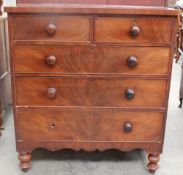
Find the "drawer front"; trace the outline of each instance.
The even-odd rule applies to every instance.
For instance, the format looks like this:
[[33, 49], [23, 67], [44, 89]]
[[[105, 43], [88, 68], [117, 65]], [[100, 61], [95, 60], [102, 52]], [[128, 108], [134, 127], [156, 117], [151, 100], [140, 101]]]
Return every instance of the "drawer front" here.
[[90, 38], [90, 18], [88, 17], [60, 16], [30, 16], [26, 15], [28, 16], [17, 16], [13, 17], [12, 23], [13, 35], [13, 39], [16, 40], [27, 40], [36, 41], [41, 40], [45, 41], [70, 42], [89, 42]]
[[14, 46], [13, 57], [13, 71], [16, 73], [73, 73], [84, 74], [101, 73], [106, 74], [110, 73], [134, 75], [141, 74], [157, 75], [158, 74], [167, 74], [168, 72], [170, 53], [170, 48], [166, 47], [107, 47], [92, 47], [78, 46], [74, 47], [66, 46], [54, 46], [48, 45], [44, 46], [26, 45], [18, 45]]
[[135, 18], [137, 17], [131, 18], [120, 18], [118, 17], [114, 18], [110, 17], [104, 17], [102, 18], [96, 18], [95, 23], [95, 39], [94, 39], [96, 43], [110, 43], [137, 44], [170, 44], [172, 39], [171, 34], [172, 34], [172, 30], [173, 22], [171, 19], [151, 18]]
[[84, 106], [111, 107], [164, 107], [165, 105], [167, 89], [167, 84], [165, 80], [150, 80], [126, 79], [122, 79], [118, 78], [114, 79], [110, 78], [90, 78], [68, 77], [61, 77], [55, 78], [47, 77], [17, 77], [15, 81], [15, 85], [16, 105], [19, 106]]
[[73, 109], [69, 110], [59, 109], [55, 110], [40, 108], [42, 109], [31, 109], [17, 110], [17, 115], [16, 119], [17, 127], [17, 140], [42, 140], [73, 141], [77, 142], [88, 141], [96, 141], [100, 142], [105, 141], [110, 142], [110, 141], [114, 142], [133, 141], [161, 141], [162, 137], [163, 125], [163, 113], [153, 112], [125, 112], [112, 110], [100, 111], [85, 110]]

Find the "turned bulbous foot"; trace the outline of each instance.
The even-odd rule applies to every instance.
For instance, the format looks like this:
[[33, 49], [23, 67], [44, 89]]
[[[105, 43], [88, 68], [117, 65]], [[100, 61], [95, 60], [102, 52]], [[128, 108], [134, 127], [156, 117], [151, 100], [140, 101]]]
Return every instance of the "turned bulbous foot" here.
[[30, 167], [31, 156], [30, 153], [20, 153], [18, 157], [18, 158], [20, 162], [20, 167], [24, 172], [28, 171], [28, 170]]
[[148, 157], [149, 162], [147, 166], [149, 171], [151, 174], [155, 174], [156, 171], [159, 167], [158, 163], [160, 160], [160, 156], [157, 152], [157, 154], [149, 154]]

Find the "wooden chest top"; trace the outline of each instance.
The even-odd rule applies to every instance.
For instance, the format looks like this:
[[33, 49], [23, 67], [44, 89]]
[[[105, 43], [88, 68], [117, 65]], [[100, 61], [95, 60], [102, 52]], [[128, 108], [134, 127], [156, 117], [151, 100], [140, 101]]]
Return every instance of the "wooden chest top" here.
[[93, 15], [91, 14], [96, 14], [101, 15], [99, 14], [106, 15], [142, 15], [146, 16], [150, 15], [157, 16], [174, 16], [174, 17], [178, 15], [178, 11], [174, 9], [169, 8], [165, 7], [152, 7], [134, 6], [130, 6], [110, 5], [95, 5], [89, 4], [91, 5], [83, 4], [42, 4], [38, 5], [34, 4], [20, 4], [13, 6], [9, 7], [5, 7], [5, 12], [19, 14], [17, 13], [32, 14], [50, 14], [48, 13], [55, 14], [67, 14], [65, 13], [74, 14], [88, 14]]
[[40, 4], [47, 3], [68, 4], [95, 4], [118, 5], [126, 5], [143, 6], [166, 6], [167, 0], [53, 0], [55, 1], [51, 0], [17, 0], [17, 4], [28, 4], [35, 3]]

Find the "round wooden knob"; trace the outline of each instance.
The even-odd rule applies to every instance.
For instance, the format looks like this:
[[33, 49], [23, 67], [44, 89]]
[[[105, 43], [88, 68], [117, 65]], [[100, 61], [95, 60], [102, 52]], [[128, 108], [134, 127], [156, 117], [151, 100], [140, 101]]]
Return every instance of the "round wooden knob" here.
[[54, 88], [48, 88], [47, 93], [47, 97], [51, 99], [55, 98], [56, 96], [56, 89]]
[[132, 132], [133, 128], [133, 125], [129, 122], [125, 122], [123, 127], [124, 131], [124, 132], [128, 133]]
[[130, 56], [127, 60], [128, 66], [131, 67], [135, 67], [136, 66], [138, 61], [137, 59], [138, 58], [134, 56]]
[[130, 35], [134, 37], [138, 36], [140, 32], [140, 28], [137, 26], [132, 26], [130, 29]]
[[133, 99], [135, 97], [135, 93], [133, 89], [128, 89], [125, 91], [125, 95], [127, 99]]
[[53, 35], [55, 34], [56, 30], [56, 26], [54, 24], [50, 23], [47, 27], [46, 30], [48, 34], [52, 36]]
[[47, 65], [52, 66], [56, 63], [56, 57], [52, 55], [51, 55], [47, 57], [46, 60]]

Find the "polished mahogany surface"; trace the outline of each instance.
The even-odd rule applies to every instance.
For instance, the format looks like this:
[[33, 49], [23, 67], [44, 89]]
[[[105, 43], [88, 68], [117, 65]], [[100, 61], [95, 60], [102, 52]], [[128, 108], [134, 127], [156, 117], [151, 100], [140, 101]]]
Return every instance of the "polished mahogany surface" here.
[[[59, 15], [53, 16], [37, 16], [33, 15], [35, 16], [15, 16], [12, 24], [13, 30], [13, 39], [16, 40], [32, 40], [37, 41], [35, 40], [48, 41], [69, 42], [89, 42], [90, 38], [90, 18], [88, 17], [76, 16], [57, 16]], [[54, 28], [50, 29], [50, 28], [54, 26]], [[30, 26], [34, 26], [35, 27], [30, 27]]]
[[[126, 79], [118, 78], [101, 78], [69, 77], [56, 77], [58, 78], [50, 77], [18, 77], [14, 79], [15, 87], [16, 98], [15, 102], [17, 106], [73, 106], [108, 107], [161, 107], [165, 107], [166, 96], [167, 90], [166, 91], [167, 83], [165, 80], [156, 80], [140, 79], [130, 78]], [[133, 98], [128, 98], [125, 93], [129, 89], [133, 89], [135, 94]], [[49, 91], [51, 88], [54, 89], [54, 97], [50, 97]]]
[[73, 4], [44, 4], [40, 5], [30, 4], [22, 4], [14, 6], [6, 7], [5, 6], [5, 11], [9, 13], [23, 14], [45, 14], [49, 15], [50, 13], [53, 14], [72, 14], [77, 16], [79, 14], [86, 14], [95, 15], [95, 14], [107, 16], [105, 15], [126, 15], [133, 15], [152, 16], [150, 17], [155, 16], [159, 17], [161, 16], [165, 17], [165, 16], [169, 17], [174, 16], [176, 16], [180, 13], [176, 10], [171, 8], [165, 7], [153, 7], [135, 6], [131, 6], [111, 5], [101, 5]]
[[[48, 5], [24, 5], [6, 8], [9, 16], [9, 28], [11, 51], [11, 71], [13, 88], [15, 125], [16, 129], [17, 147], [21, 168], [26, 169], [30, 168], [31, 152], [37, 148], [45, 148], [53, 151], [66, 148], [77, 150], [85, 149], [86, 151], [116, 149], [123, 151], [128, 151], [136, 149], [143, 149], [147, 151], [149, 161], [148, 168], [152, 174], [158, 169], [159, 154], [162, 153], [169, 93], [173, 52], [176, 28], [176, 11], [168, 8], [158, 8], [97, 5]], [[118, 1], [106, 1], [115, 4]], [[27, 2], [22, 0], [17, 2]], [[156, 1], [162, 3], [164, 1]]]
[[[54, 140], [78, 142], [95, 142], [104, 142], [106, 141], [111, 142], [140, 141], [148, 141], [161, 142], [162, 138], [163, 112], [126, 112], [122, 110], [107, 110], [77, 109], [36, 109], [21, 109], [17, 109], [18, 122], [17, 135], [19, 140], [33, 141], [36, 140], [44, 141], [47, 140]], [[131, 126], [131, 130], [127, 130], [127, 120]], [[138, 115], [140, 117], [135, 118], [134, 115]], [[32, 130], [37, 133], [33, 135]], [[32, 113], [35, 113], [34, 117], [33, 118]], [[32, 127], [29, 127], [31, 122]], [[62, 132], [59, 131], [62, 127]], [[148, 115], [148, 121], [146, 119]], [[151, 129], [149, 132], [149, 127]], [[111, 116], [113, 117], [111, 120]]]
[[160, 75], [164, 76], [168, 75], [168, 70], [169, 60], [165, 58], [170, 57], [171, 51], [171, 47], [143, 47], [131, 46], [133, 47], [126, 46], [122, 47], [118, 46], [114, 47], [106, 46], [98, 46], [94, 47], [88, 46], [79, 46], [47, 45], [41, 45], [37, 46], [33, 45], [15, 45], [13, 49], [14, 57], [12, 58], [13, 66], [13, 73], [55, 73], [59, 75], [62, 74], [111, 74], [136, 75]]
[[[110, 17], [102, 17], [100, 18], [96, 18], [94, 26], [95, 31], [94, 40], [95, 43], [115, 43], [119, 44], [120, 43], [124, 43], [131, 44], [131, 43], [139, 45], [142, 44], [167, 44], [171, 42], [171, 34], [173, 21], [172, 21], [168, 19], [139, 17], [131, 18], [133, 17], [128, 18], [128, 17], [122, 19], [119, 17], [114, 18]], [[159, 24], [160, 28], [157, 27]], [[138, 31], [133, 31], [133, 30], [137, 30]]]

